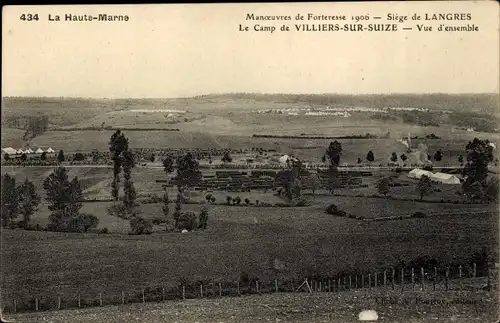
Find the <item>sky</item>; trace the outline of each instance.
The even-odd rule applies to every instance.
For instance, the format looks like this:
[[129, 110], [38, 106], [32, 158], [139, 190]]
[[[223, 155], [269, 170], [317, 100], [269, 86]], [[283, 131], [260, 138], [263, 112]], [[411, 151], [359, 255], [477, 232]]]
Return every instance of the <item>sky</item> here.
[[[2, 96], [102, 97], [111, 98], [156, 98], [183, 97], [203, 94], [236, 92], [287, 93], [499, 93], [499, 6], [495, 1], [459, 2], [326, 3], [170, 5], [84, 6], [3, 6]], [[396, 32], [296, 32], [294, 24], [334, 23], [354, 23], [350, 17], [366, 14], [383, 18], [364, 23], [388, 23], [387, 14], [407, 15], [410, 20], [400, 24]], [[420, 21], [436, 29], [439, 24], [456, 25], [474, 24], [479, 27], [479, 32], [416, 32], [416, 22], [410, 19], [413, 14], [422, 15], [426, 13], [471, 13], [471, 21]], [[130, 21], [112, 22], [86, 22], [48, 21], [48, 15], [64, 18], [64, 14], [97, 15], [101, 13], [128, 15]], [[320, 15], [345, 15], [348, 21], [295, 21], [294, 16], [309, 13]], [[278, 27], [285, 23], [292, 28], [290, 32], [239, 31], [239, 24], [253, 29], [255, 24]], [[247, 12], [257, 15], [291, 15], [291, 21], [246, 21]], [[27, 22], [20, 19], [22, 13], [37, 13], [40, 20]], [[413, 30], [400, 30], [411, 26]]]

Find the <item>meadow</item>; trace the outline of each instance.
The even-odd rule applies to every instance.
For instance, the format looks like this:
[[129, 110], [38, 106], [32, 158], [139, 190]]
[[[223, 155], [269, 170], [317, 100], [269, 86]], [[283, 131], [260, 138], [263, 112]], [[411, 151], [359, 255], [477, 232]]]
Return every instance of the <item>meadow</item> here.
[[[481, 322], [493, 322], [497, 318], [495, 310], [498, 306], [498, 301], [492, 292], [482, 291], [459, 293], [455, 291], [426, 292], [418, 291], [392, 291], [391, 290], [359, 290], [336, 293], [291, 294], [287, 293], [208, 299], [189, 299], [184, 301], [140, 304], [134, 304], [77, 310], [68, 310], [11, 315], [7, 315], [7, 319], [22, 323], [48, 321], [55, 323], [65, 323], [69, 321], [76, 323], [94, 322], [99, 323], [116, 323], [137, 320], [141, 322], [154, 323], [160, 320], [164, 322], [206, 323], [217, 322], [232, 322], [236, 320], [242, 323], [269, 322], [312, 323], [328, 322], [337, 323], [350, 323], [359, 322], [358, 315], [362, 310], [371, 309], [376, 310], [380, 321], [398, 323], [454, 322], [458, 323]], [[435, 300], [452, 304], [440, 305], [417, 303], [416, 299], [428, 301]], [[465, 304], [456, 304], [450, 303], [457, 299], [470, 301]], [[390, 303], [382, 304], [379, 299], [391, 299]]]
[[[209, 206], [209, 225], [207, 230], [182, 233], [157, 232], [150, 235], [134, 236], [123, 234], [83, 234], [9, 230], [2, 231], [2, 293], [5, 300], [16, 298], [19, 302], [29, 296], [52, 297], [58, 295], [65, 299], [74, 299], [76, 294], [81, 293], [82, 297], [94, 297], [100, 293], [119, 295], [120, 291], [162, 286], [176, 286], [182, 280], [236, 281], [244, 270], [252, 277], [270, 280], [276, 275], [271, 262], [277, 258], [285, 264], [279, 277], [292, 278], [315, 275], [334, 275], [341, 271], [351, 271], [355, 268], [360, 271], [386, 268], [403, 260], [411, 260], [424, 255], [437, 258], [442, 262], [462, 261], [484, 248], [496, 253], [498, 216], [469, 214], [383, 222], [361, 222], [351, 219], [324, 214], [323, 204], [309, 207], [265, 208], [273, 212], [263, 212], [260, 207]], [[161, 205], [147, 205], [143, 210], [145, 215], [151, 215], [159, 211]], [[200, 205], [184, 205], [185, 209], [197, 210]], [[126, 225], [116, 218], [116, 228]]]

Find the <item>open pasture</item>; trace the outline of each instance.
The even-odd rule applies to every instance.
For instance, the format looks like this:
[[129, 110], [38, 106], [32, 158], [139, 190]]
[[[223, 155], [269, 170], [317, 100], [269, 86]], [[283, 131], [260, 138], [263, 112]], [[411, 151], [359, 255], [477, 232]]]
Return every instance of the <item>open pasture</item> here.
[[[272, 262], [276, 257], [286, 265], [280, 274], [282, 278], [317, 274], [332, 275], [343, 270], [380, 268], [426, 255], [445, 261], [460, 261], [485, 247], [496, 253], [498, 216], [460, 215], [382, 222], [362, 222], [325, 214], [323, 205], [295, 208], [273, 208], [210, 206], [208, 229], [184, 234], [162, 232], [144, 236], [80, 234], [9, 230], [2, 231], [2, 296], [6, 299], [23, 299], [30, 296], [59, 295], [64, 298], [74, 298], [79, 291], [83, 297], [93, 297], [101, 292], [119, 294], [121, 290], [137, 289], [155, 286], [176, 286], [181, 279], [192, 281], [207, 279], [215, 281], [236, 281], [241, 272], [268, 280], [274, 277]], [[148, 205], [143, 209], [145, 216], [160, 211], [160, 205]], [[183, 207], [196, 209], [199, 205]]]
[[[311, 294], [299, 293], [285, 293], [209, 299], [191, 299], [180, 302], [175, 301], [159, 303], [135, 304], [78, 310], [69, 310], [8, 315], [7, 319], [22, 323], [48, 321], [55, 323], [85, 323], [89, 322], [102, 323], [118, 323], [136, 320], [146, 323], [167, 322], [183, 322], [187, 323], [204, 322], [230, 322], [236, 319], [241, 323], [283, 322], [292, 323], [317, 323], [321, 322], [342, 323], [352, 323], [359, 322], [358, 315], [362, 310], [371, 309], [376, 310], [380, 320], [386, 322], [419, 322], [423, 323], [449, 320], [458, 323], [481, 322], [493, 322], [496, 318], [498, 303], [494, 293], [483, 291], [462, 293], [457, 295], [456, 291], [408, 291], [404, 292], [379, 289], [367, 293], [359, 290], [336, 293], [315, 293]], [[417, 298], [423, 300], [433, 299], [448, 302], [458, 299], [466, 299], [471, 301], [465, 304], [451, 304], [440, 306], [414, 302]], [[379, 299], [397, 300], [397, 302], [382, 304]]]

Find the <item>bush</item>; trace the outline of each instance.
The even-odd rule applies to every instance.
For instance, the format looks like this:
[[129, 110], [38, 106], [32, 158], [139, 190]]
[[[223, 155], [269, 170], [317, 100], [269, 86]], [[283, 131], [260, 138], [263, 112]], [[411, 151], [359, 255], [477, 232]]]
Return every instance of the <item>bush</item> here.
[[329, 204], [325, 210], [325, 213], [335, 215], [338, 213], [338, 209], [336, 205], [334, 204], [330, 204], [330, 206]]
[[198, 226], [198, 219], [195, 214], [194, 212], [184, 212], [186, 213], [181, 213], [181, 214], [178, 219], [177, 229], [181, 230], [181, 231], [185, 229], [186, 230], [191, 231], [197, 228]]
[[244, 200], [247, 205], [251, 204], [250, 203], [250, 202], [249, 198], [245, 198]]
[[425, 218], [427, 215], [425, 213], [421, 212], [417, 212], [413, 213], [411, 217], [414, 218]]
[[139, 235], [142, 234], [151, 234], [153, 226], [151, 220], [147, 219], [144, 218], [140, 216], [135, 216], [137, 217], [133, 217], [130, 221], [131, 230], [131, 234]]
[[102, 228], [99, 232], [99, 233], [104, 234], [108, 234], [109, 232], [108, 228], [106, 227], [104, 228]]
[[280, 202], [278, 202], [273, 206], [278, 207], [289, 207], [290, 205], [286, 203]]
[[311, 204], [307, 199], [303, 198], [299, 198], [295, 203], [295, 206], [301, 207], [304, 206], [310, 206]]
[[166, 222], [165, 218], [157, 216], [152, 219], [152, 224], [157, 225], [159, 225]]
[[235, 201], [237, 205], [240, 205], [241, 201], [241, 199], [238, 195], [235, 199], [234, 197], [234, 201]]

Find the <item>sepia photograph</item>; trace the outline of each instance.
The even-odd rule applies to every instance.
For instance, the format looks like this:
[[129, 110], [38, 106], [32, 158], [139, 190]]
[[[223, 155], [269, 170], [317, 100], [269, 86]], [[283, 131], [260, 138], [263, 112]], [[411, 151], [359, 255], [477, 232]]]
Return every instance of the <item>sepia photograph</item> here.
[[267, 3], [3, 6], [2, 10], [1, 193], [0, 242], [0, 322], [103, 323], [111, 322], [246, 323], [260, 322], [301, 323], [378, 321], [383, 322], [499, 322], [499, 314], [500, 31], [500, 9], [497, 1]]

